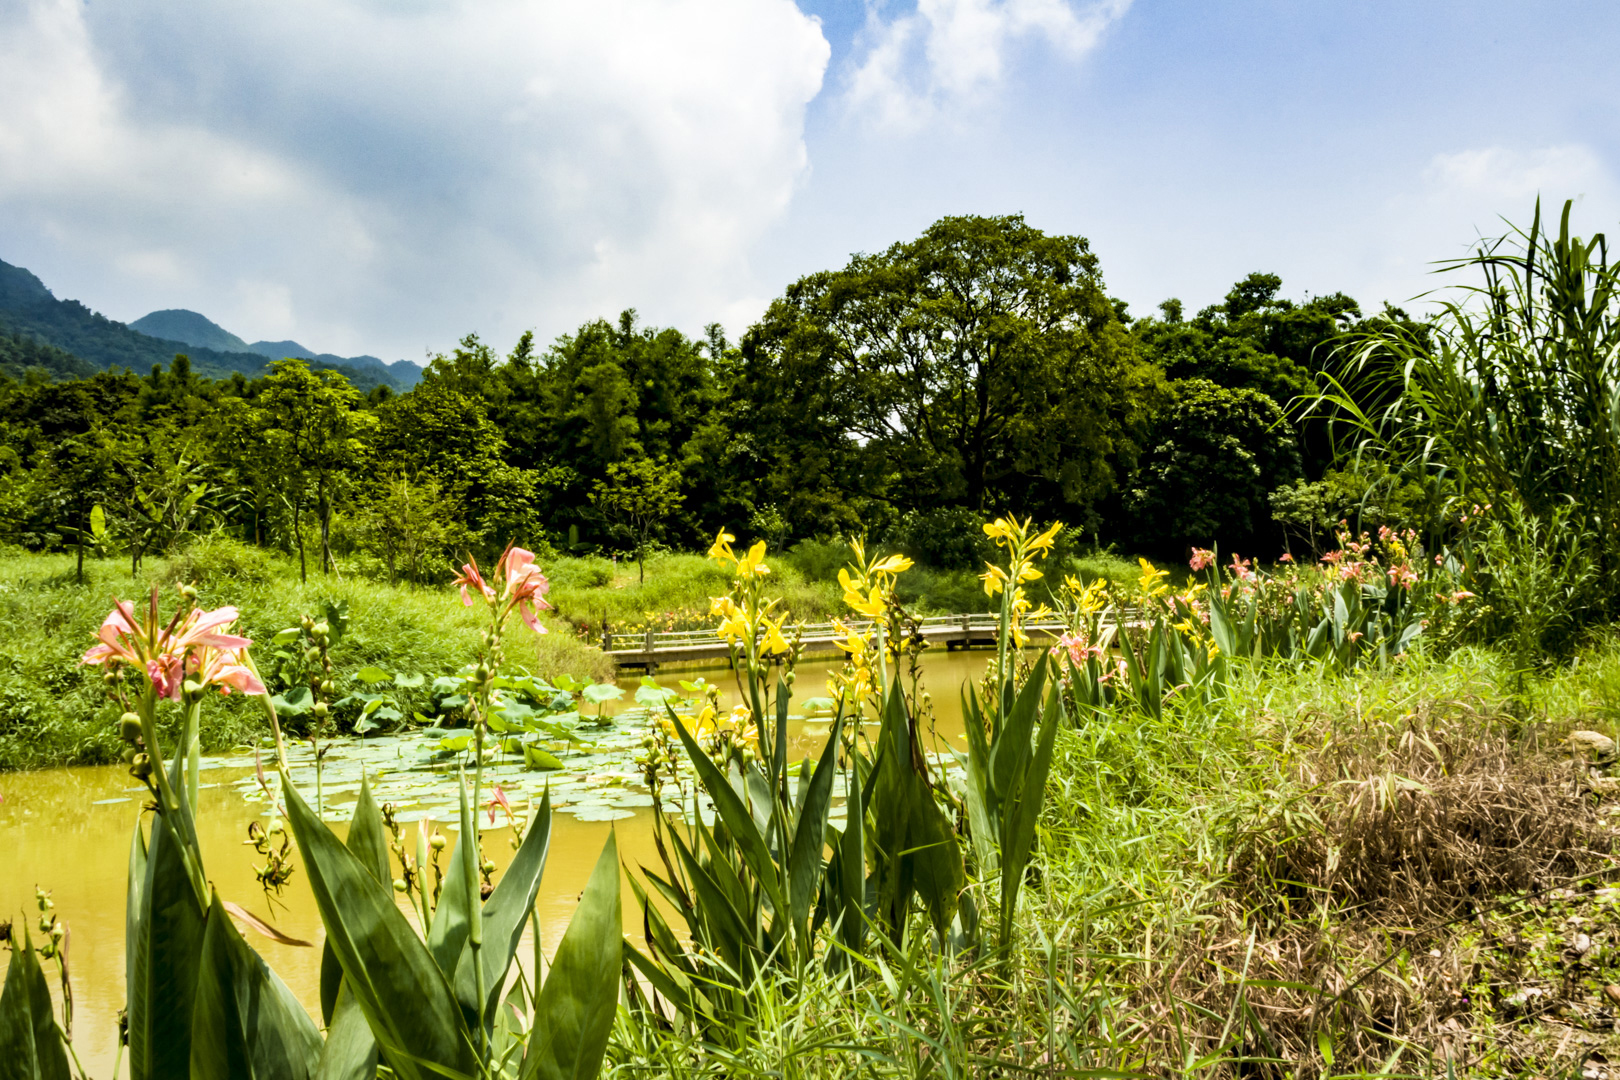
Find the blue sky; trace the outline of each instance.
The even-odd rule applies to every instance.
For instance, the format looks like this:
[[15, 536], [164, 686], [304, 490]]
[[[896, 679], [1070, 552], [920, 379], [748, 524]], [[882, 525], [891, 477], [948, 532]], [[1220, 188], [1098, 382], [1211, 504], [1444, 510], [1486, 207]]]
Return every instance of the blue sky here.
[[190, 0], [0, 0], [0, 258], [34, 268], [58, 292], [128, 321], [161, 306], [198, 309], [249, 340], [295, 338], [316, 349], [418, 359], [472, 329], [504, 347], [526, 328], [546, 339], [626, 306], [692, 333], [714, 319], [739, 333], [792, 278], [914, 236], [944, 213], [1022, 213], [1039, 228], [1090, 237], [1110, 290], [1142, 314], [1173, 294], [1196, 310], [1252, 269], [1280, 272], [1288, 295], [1346, 290], [1370, 308], [1429, 288], [1428, 262], [1462, 253], [1472, 236], [1528, 214], [1534, 198], [1577, 198], [1581, 230], [1610, 229], [1620, 217], [1620, 78], [1611, 59], [1620, 36], [1620, 5], [1554, 0], [1532, 3], [1202, 3], [1147, 0], [924, 0], [920, 3], [764, 0], [287, 0], [223, 5]]

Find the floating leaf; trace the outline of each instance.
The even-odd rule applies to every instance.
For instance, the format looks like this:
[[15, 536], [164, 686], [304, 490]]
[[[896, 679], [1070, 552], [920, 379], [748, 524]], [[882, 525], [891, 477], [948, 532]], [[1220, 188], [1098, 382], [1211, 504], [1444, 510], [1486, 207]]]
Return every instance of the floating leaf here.
[[531, 770], [557, 770], [565, 767], [563, 762], [554, 755], [547, 751], [532, 744], [522, 744], [522, 750], [525, 761], [525, 767]]
[[369, 685], [391, 679], [391, 673], [379, 667], [369, 665], [362, 668], [355, 673], [355, 678]]
[[408, 676], [397, 672], [394, 676], [394, 680], [397, 686], [407, 689], [421, 687], [425, 681], [425, 675], [421, 673]]

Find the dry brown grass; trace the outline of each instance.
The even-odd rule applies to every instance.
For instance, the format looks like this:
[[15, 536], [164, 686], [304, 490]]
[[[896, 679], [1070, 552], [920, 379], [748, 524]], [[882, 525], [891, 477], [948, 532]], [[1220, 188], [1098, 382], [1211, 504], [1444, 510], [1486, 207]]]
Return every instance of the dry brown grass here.
[[1142, 969], [1151, 981], [1135, 989], [1148, 1030], [1165, 1063], [1215, 1057], [1214, 1075], [1310, 1076], [1378, 1069], [1388, 1064], [1425, 1073], [1452, 1056], [1465, 1067], [1482, 1014], [1468, 991], [1481, 977], [1478, 931], [1504, 898], [1546, 892], [1609, 865], [1612, 835], [1583, 770], [1531, 729], [1462, 701], [1420, 709], [1395, 725], [1324, 725], [1321, 744], [1297, 757], [1294, 794], [1258, 805], [1234, 830], [1224, 882], [1206, 918]]

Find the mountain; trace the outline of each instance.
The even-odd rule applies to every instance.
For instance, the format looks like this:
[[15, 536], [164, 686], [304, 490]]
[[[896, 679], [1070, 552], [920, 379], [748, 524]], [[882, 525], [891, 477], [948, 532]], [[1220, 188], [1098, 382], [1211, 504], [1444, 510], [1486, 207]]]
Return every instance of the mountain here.
[[197, 375], [225, 379], [238, 372], [253, 378], [264, 374], [268, 361], [292, 355], [310, 360], [312, 367], [340, 371], [362, 392], [383, 384], [400, 391], [410, 390], [420, 379], [421, 367], [404, 360], [389, 364], [369, 355], [348, 358], [314, 352], [292, 341], [248, 343], [196, 312], [180, 309], [157, 310], [127, 325], [106, 318], [76, 300], [58, 300], [44, 283], [27, 269], [0, 261], [0, 370], [16, 375], [30, 367], [43, 368], [56, 378], [78, 377], [98, 371], [124, 367], [143, 374], [154, 366], [167, 366], [178, 352], [187, 354]]
[[128, 324], [130, 328], [152, 337], [183, 342], [189, 345], [225, 352], [258, 352], [238, 337], [198, 313], [182, 309], [167, 309], [153, 312]]
[[344, 358], [333, 354], [317, 353], [293, 340], [273, 341], [257, 341], [245, 347], [271, 360], [293, 357], [303, 358], [318, 364], [335, 367], [348, 367], [360, 371], [374, 374], [377, 378], [391, 382], [401, 391], [409, 391], [419, 382], [422, 366], [403, 360], [389, 364], [374, 356], [364, 355]]
[[58, 300], [40, 280], [28, 270], [0, 261], [0, 333], [32, 340], [73, 354], [98, 370], [124, 367], [143, 374], [154, 366], [168, 366], [176, 353], [187, 353], [197, 374], [224, 379], [236, 372], [255, 376], [263, 366], [261, 356], [196, 347], [182, 341], [152, 337], [105, 317], [74, 300]]

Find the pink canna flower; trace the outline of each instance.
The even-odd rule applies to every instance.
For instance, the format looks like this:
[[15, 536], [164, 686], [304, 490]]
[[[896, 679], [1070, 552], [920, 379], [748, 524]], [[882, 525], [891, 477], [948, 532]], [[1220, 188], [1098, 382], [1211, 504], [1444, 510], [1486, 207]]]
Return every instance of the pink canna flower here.
[[222, 694], [229, 694], [233, 688], [243, 693], [262, 695], [267, 689], [253, 671], [242, 662], [241, 654], [236, 649], [220, 649], [206, 648], [199, 653], [191, 654], [190, 663], [194, 680], [203, 686], [216, 685]]
[[502, 808], [510, 819], [513, 815], [512, 809], [507, 796], [503, 789], [498, 785], [493, 788], [492, 796], [487, 805], [490, 822], [493, 826], [496, 820], [496, 806]]
[[1279, 559], [1280, 562], [1291, 564], [1295, 562], [1294, 556], [1289, 552], [1284, 552]]
[[80, 660], [86, 664], [108, 664], [125, 663], [140, 666], [140, 657], [133, 640], [139, 636], [138, 625], [132, 606], [123, 600], [115, 600], [115, 608], [106, 618], [98, 631], [97, 636], [101, 643], [87, 651]]
[[521, 548], [514, 547], [509, 549], [503, 561], [502, 570], [505, 586], [504, 591], [510, 602], [516, 605], [523, 620], [534, 632], [543, 634], [548, 631], [537, 619], [537, 610], [549, 610], [552, 606], [542, 598], [549, 590], [549, 581], [533, 562], [533, 553]]
[[146, 670], [153, 686], [160, 697], [175, 700], [180, 699], [183, 682], [183, 667], [179, 657], [166, 654], [146, 662]]
[[1190, 568], [1194, 571], [1202, 571], [1214, 563], [1215, 557], [1212, 551], [1195, 547], [1189, 563]]
[[220, 649], [241, 649], [251, 645], [251, 639], [224, 633], [223, 629], [238, 618], [238, 610], [230, 605], [210, 612], [193, 610], [173, 635], [164, 635], [169, 638], [168, 652], [182, 653], [199, 646]]
[[124, 664], [144, 671], [155, 691], [163, 698], [177, 699], [181, 696], [187, 672], [212, 671], [214, 676], [202, 681], [232, 685], [249, 693], [265, 693], [264, 687], [241, 662], [240, 651], [252, 645], [250, 639], [225, 632], [238, 617], [237, 608], [227, 606], [211, 611], [182, 608], [165, 628], [159, 626], [157, 593], [154, 589], [144, 624], [130, 603], [118, 599], [97, 633], [100, 643], [83, 654], [82, 663], [114, 667]]
[[493, 601], [496, 597], [496, 593], [484, 580], [477, 567], [475, 559], [470, 559], [469, 563], [463, 565], [461, 575], [456, 578], [452, 584], [459, 587], [464, 605], [468, 607], [472, 607], [472, 601], [468, 591], [469, 584], [478, 589], [483, 595], [487, 601]]

